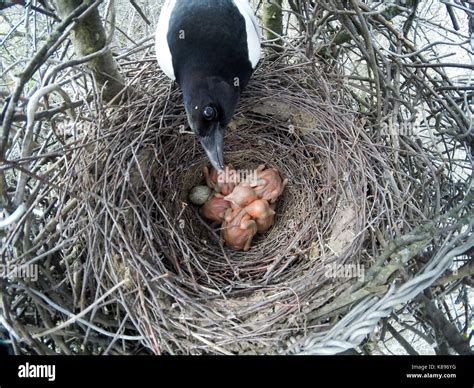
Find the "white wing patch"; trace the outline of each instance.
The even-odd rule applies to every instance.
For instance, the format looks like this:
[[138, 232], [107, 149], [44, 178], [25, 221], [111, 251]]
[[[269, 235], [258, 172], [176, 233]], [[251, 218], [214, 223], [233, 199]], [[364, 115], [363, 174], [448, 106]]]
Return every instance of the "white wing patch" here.
[[260, 59], [261, 54], [260, 35], [260, 28], [258, 25], [257, 20], [248, 0], [233, 0], [233, 2], [239, 10], [239, 11], [245, 19], [247, 36], [247, 41], [249, 56], [249, 60], [254, 70]]
[[173, 80], [175, 80], [175, 76], [172, 61], [172, 57], [167, 40], [167, 36], [169, 27], [169, 23], [172, 11], [176, 3], [176, 0], [166, 0], [166, 1], [162, 8], [159, 19], [156, 31], [156, 43], [155, 41], [156, 56], [160, 67], [167, 76]]

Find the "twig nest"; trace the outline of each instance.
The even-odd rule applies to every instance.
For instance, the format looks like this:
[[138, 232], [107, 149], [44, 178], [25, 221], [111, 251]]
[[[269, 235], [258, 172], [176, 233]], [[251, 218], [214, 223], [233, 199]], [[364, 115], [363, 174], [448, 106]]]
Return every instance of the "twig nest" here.
[[[278, 345], [316, 321], [307, 319], [349, 287], [347, 283], [328, 278], [326, 265], [370, 261], [374, 252], [364, 252], [367, 227], [384, 228], [390, 201], [368, 202], [367, 197], [388, 193], [384, 181], [381, 187], [374, 180], [384, 169], [380, 162], [387, 163], [387, 147], [376, 148], [362, 140], [365, 132], [359, 130], [350, 109], [340, 105], [345, 99], [314, 67], [303, 64], [286, 68], [268, 62], [255, 74], [243, 95], [225, 138], [225, 160], [241, 172], [253, 172], [264, 163], [269, 171], [252, 188], [269, 203], [258, 203], [247, 209], [255, 218], [237, 212], [225, 222], [225, 214], [232, 205], [223, 198], [236, 188], [221, 181], [211, 170], [205, 180], [201, 169], [208, 161], [196, 136], [175, 130], [188, 124], [179, 89], [171, 89], [154, 65], [139, 75], [135, 84], [147, 90], [143, 97], [118, 110], [105, 111], [103, 121], [85, 120], [80, 133], [87, 134], [87, 142], [94, 141], [94, 147], [73, 155], [75, 163], [62, 178], [72, 194], [79, 198], [78, 204], [61, 218], [61, 236], [74, 236], [80, 256], [76, 257], [85, 279], [69, 284], [64, 279], [75, 279], [72, 264], [66, 261], [58, 279], [63, 283], [56, 300], [70, 294], [71, 303], [64, 303], [65, 310], [74, 311], [76, 303], [93, 304], [104, 291], [131, 283], [126, 292], [118, 292], [113, 316], [119, 316], [144, 345], [156, 353], [181, 354], [214, 353], [276, 353]], [[190, 204], [190, 192], [194, 202], [202, 203], [208, 197], [210, 188], [201, 188], [206, 179], [212, 186], [217, 224], [206, 221], [198, 207]], [[228, 240], [238, 248], [223, 247], [218, 223], [238, 224], [240, 230]], [[273, 168], [290, 181], [275, 203], [271, 203], [283, 183], [271, 172]], [[78, 325], [73, 340], [89, 338], [88, 329]], [[86, 280], [90, 292], [80, 295]], [[252, 239], [250, 249], [245, 251], [250, 235]], [[48, 283], [47, 293], [57, 285]], [[257, 232], [271, 225], [264, 235]], [[118, 326], [107, 326], [114, 334]], [[233, 170], [229, 168], [226, 175], [233, 176]], [[70, 251], [64, 251], [65, 257], [71, 257]], [[346, 235], [343, 244], [338, 237]], [[137, 342], [126, 341], [130, 347]]]
[[207, 186], [203, 185], [199, 185], [191, 189], [190, 193], [189, 194], [189, 200], [192, 204], [200, 206], [205, 204], [207, 200], [211, 197], [212, 193], [212, 190]]
[[[276, 203], [270, 203], [280, 184], [268, 174], [266, 187], [254, 188], [268, 194], [270, 209], [278, 214], [274, 221], [266, 203], [257, 203], [246, 211], [258, 216], [252, 220], [241, 217], [239, 225], [244, 227], [239, 245], [247, 243], [245, 236], [274, 222], [264, 235], [256, 233], [249, 251], [223, 249], [218, 231], [202, 218], [198, 207], [189, 205], [189, 194], [202, 205], [212, 190], [202, 186], [202, 166], [208, 162], [196, 137], [175, 129], [188, 125], [180, 91], [170, 85], [153, 60], [143, 59], [147, 67], [126, 60], [132, 87], [144, 94], [125, 105], [96, 111], [97, 104], [88, 104], [93, 111], [80, 113], [86, 118], [75, 122], [75, 135], [51, 178], [52, 186], [41, 183], [31, 199], [44, 208], [44, 215], [31, 214], [5, 238], [29, 250], [22, 255], [21, 264], [38, 259], [39, 279], [32, 287], [68, 311], [78, 311], [107, 299], [107, 309], [91, 318], [91, 325], [70, 325], [67, 330], [33, 339], [33, 349], [103, 354], [107, 344], [107, 353], [141, 353], [145, 350], [157, 354], [273, 354], [288, 347], [288, 341], [321, 330], [321, 336], [309, 338], [316, 345], [338, 321], [355, 328], [364, 321], [339, 319], [364, 295], [376, 296], [393, 282], [388, 280], [360, 289], [358, 277], [334, 277], [341, 265], [359, 265], [382, 279], [388, 273], [377, 260], [388, 249], [392, 256], [390, 241], [399, 227], [413, 229], [427, 218], [427, 213], [451, 201], [462, 201], [453, 197], [451, 175], [438, 175], [439, 150], [425, 151], [409, 136], [396, 136], [401, 142], [393, 148], [384, 135], [363, 127], [364, 120], [354, 115], [352, 98], [342, 86], [345, 82], [329, 82], [313, 63], [282, 60], [262, 63], [246, 89], [226, 133], [225, 152], [227, 163], [252, 171], [265, 162], [290, 181]], [[5, 295], [16, 308], [9, 311], [21, 329], [35, 324], [39, 331], [50, 331], [49, 321], [35, 319], [40, 313], [54, 323], [65, 318], [56, 308], [48, 309], [43, 299], [25, 291], [23, 282]], [[209, 181], [220, 188], [213, 201], [222, 205], [215, 214], [222, 223], [231, 205], [223, 200], [233, 185], [221, 186], [218, 177], [209, 173]], [[56, 145], [46, 136], [44, 152], [55, 152]], [[328, 333], [346, 333], [346, 325]], [[452, 142], [452, 150], [460, 149], [462, 144]], [[446, 197], [433, 196], [439, 188]], [[29, 244], [22, 244], [24, 238], [32, 239]]]

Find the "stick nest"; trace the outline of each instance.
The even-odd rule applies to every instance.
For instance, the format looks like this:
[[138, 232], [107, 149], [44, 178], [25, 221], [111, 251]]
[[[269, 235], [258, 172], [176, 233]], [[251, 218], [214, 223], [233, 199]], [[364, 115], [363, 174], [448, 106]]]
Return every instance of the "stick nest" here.
[[84, 204], [88, 217], [84, 225], [84, 245], [88, 247], [88, 259], [95, 269], [102, 272], [101, 285], [105, 291], [125, 279], [130, 293], [121, 300], [146, 337], [154, 340], [156, 349], [173, 353], [207, 351], [235, 352], [276, 350], [276, 343], [294, 330], [295, 324], [304, 325], [304, 314], [322, 304], [344, 284], [334, 285], [325, 275], [325, 264], [362, 260], [359, 254], [367, 210], [365, 195], [368, 189], [366, 173], [374, 175], [363, 144], [357, 145], [358, 131], [354, 116], [342, 103], [342, 92], [335, 89], [311, 66], [279, 67], [262, 66], [244, 95], [225, 138], [225, 161], [240, 169], [252, 170], [262, 163], [277, 169], [290, 182], [278, 202], [276, 222], [269, 232], [255, 239], [249, 252], [236, 252], [223, 246], [218, 235], [199, 214], [197, 207], [188, 203], [187, 196], [192, 187], [203, 182], [202, 167], [208, 163], [195, 136], [189, 133], [179, 91], [174, 87], [164, 94], [161, 89], [168, 81], [155, 78], [159, 72], [153, 64], [142, 74], [136, 84], [146, 89], [146, 96], [117, 111], [111, 111], [100, 121], [84, 129], [95, 142], [82, 154], [77, 173], [77, 190], [93, 193]]
[[[249, 252], [236, 252], [221, 245], [218, 230], [212, 229], [186, 197], [192, 187], [203, 182], [202, 167], [208, 162], [195, 136], [189, 132], [179, 89], [161, 76], [153, 60], [129, 68], [128, 75], [135, 95], [119, 107], [92, 107], [82, 111], [81, 119], [61, 126], [58, 134], [69, 144], [54, 183], [65, 189], [52, 201], [46, 198], [41, 205], [50, 218], [38, 230], [33, 244], [50, 252], [47, 260], [35, 259], [40, 265], [40, 279], [34, 292], [27, 287], [16, 290], [37, 308], [42, 324], [26, 313], [19, 321], [37, 324], [29, 345], [39, 347], [37, 338], [50, 345], [37, 352], [53, 348], [60, 353], [131, 353], [146, 350], [156, 353], [186, 354], [209, 353], [277, 353], [290, 337], [329, 328], [339, 319], [342, 310], [326, 308], [358, 281], [352, 276], [331, 277], [327, 270], [346, 263], [367, 271], [397, 231], [413, 229], [435, 209], [433, 193], [447, 180], [423, 145], [415, 137], [398, 140], [395, 149], [388, 136], [376, 134], [354, 110], [354, 106], [341, 78], [327, 78], [315, 64], [289, 61], [283, 56], [272, 63], [264, 62], [244, 93], [225, 137], [225, 161], [240, 169], [253, 169], [262, 163], [275, 168], [290, 182], [278, 201], [276, 223], [266, 234], [256, 237]], [[74, 320], [74, 325], [56, 328], [58, 318]], [[31, 249], [22, 256], [23, 263], [38, 255]], [[73, 314], [88, 310], [79, 317]]]

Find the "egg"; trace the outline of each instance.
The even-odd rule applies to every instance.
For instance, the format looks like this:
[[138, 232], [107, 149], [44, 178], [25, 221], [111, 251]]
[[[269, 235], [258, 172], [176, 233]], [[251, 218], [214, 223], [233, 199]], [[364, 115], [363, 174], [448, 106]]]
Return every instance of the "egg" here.
[[212, 193], [212, 191], [208, 186], [202, 185], [198, 185], [200, 186], [196, 186], [190, 191], [189, 196], [189, 198], [190, 202], [196, 205], [203, 205], [210, 197]]

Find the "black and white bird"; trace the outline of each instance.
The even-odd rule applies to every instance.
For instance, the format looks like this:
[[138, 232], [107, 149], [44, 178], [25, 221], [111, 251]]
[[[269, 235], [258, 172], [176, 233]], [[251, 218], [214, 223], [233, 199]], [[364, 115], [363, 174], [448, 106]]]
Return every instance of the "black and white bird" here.
[[156, 54], [160, 67], [169, 78], [178, 82], [182, 91], [188, 122], [192, 130], [198, 137], [212, 165], [221, 172], [224, 168], [223, 148], [225, 128], [232, 118], [241, 93], [247, 84], [259, 61], [261, 52], [260, 39], [260, 31], [254, 14], [247, 0], [167, 0], [162, 8], [156, 32]]

